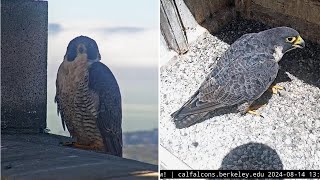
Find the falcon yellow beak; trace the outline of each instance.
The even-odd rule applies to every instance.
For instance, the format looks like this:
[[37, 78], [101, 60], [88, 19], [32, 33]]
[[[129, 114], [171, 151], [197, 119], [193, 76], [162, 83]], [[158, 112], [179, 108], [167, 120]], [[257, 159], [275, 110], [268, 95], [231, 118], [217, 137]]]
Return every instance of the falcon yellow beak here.
[[304, 48], [305, 46], [305, 41], [301, 38], [300, 34], [293, 43], [293, 45], [291, 46], [299, 48]]

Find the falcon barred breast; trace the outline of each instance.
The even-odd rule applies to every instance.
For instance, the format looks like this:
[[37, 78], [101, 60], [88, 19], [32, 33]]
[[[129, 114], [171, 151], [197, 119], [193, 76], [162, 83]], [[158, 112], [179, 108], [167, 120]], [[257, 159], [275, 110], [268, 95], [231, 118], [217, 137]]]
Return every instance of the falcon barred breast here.
[[102, 151], [111, 155], [122, 156], [122, 131], [121, 126], [122, 118], [121, 97], [119, 88], [116, 80], [113, 74], [107, 66], [100, 62], [101, 58], [97, 44], [93, 39], [85, 36], [79, 36], [70, 41], [63, 61], [60, 66], [57, 74], [55, 103], [57, 103], [57, 110], [61, 117], [62, 123], [64, 130], [66, 124], [71, 136], [76, 138], [76, 143], [73, 145], [80, 148]]
[[173, 113], [171, 115], [177, 128], [183, 128], [188, 127], [203, 119], [204, 116], [215, 109], [237, 105], [238, 109], [241, 113], [252, 112], [249, 107], [257, 99], [267, 90], [275, 79], [279, 69], [278, 63], [286, 52], [298, 48], [303, 48], [306, 44], [297, 31], [288, 27], [278, 27], [255, 33], [245, 34], [233, 43], [220, 59], [206, 78], [199, 88], [180, 109]]

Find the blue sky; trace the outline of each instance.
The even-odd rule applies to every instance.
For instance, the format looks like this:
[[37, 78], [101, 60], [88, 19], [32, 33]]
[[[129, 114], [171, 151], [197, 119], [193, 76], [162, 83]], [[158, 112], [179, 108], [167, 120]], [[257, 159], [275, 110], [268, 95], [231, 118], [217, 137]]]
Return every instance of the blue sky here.
[[74, 38], [80, 35], [88, 36], [92, 38], [97, 42], [101, 56], [101, 62], [107, 65], [113, 72], [119, 84], [122, 95], [123, 109], [123, 127], [124, 131], [133, 131], [157, 128], [158, 122], [158, 75], [159, 19], [159, 0], [85, 0], [48, 0], [48, 7], [49, 11], [48, 18], [48, 29], [49, 33], [48, 40], [48, 128], [54, 133], [68, 135], [62, 129], [60, 118], [56, 114], [56, 106], [53, 101], [55, 93], [55, 81], [58, 68], [63, 59], [68, 43]]

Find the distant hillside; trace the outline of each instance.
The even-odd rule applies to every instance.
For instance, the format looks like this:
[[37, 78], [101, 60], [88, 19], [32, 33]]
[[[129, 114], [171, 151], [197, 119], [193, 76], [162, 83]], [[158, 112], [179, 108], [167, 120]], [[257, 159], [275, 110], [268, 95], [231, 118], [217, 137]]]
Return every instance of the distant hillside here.
[[153, 129], [155, 130], [147, 131], [141, 131], [131, 132], [123, 133], [123, 144], [126, 145], [131, 145], [148, 144], [158, 144], [158, 129]]
[[123, 153], [125, 158], [132, 159], [148, 163], [154, 164], [158, 165], [158, 129], [153, 129], [155, 130], [147, 131], [129, 132], [123, 134], [123, 142], [124, 146], [123, 149]]

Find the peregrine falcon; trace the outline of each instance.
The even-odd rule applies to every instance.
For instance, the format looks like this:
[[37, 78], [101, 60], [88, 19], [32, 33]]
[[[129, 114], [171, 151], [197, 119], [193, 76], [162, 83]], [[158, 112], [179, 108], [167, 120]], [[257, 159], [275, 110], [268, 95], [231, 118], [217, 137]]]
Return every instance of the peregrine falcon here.
[[203, 119], [204, 116], [215, 109], [237, 105], [239, 111], [243, 114], [247, 112], [258, 115], [256, 112], [251, 110], [250, 105], [264, 93], [270, 86], [275, 79], [279, 69], [278, 63], [286, 52], [298, 48], [303, 48], [306, 44], [297, 31], [288, 27], [278, 27], [255, 33], [245, 34], [232, 44], [217, 63], [213, 69], [208, 75], [200, 87], [179, 110], [171, 114], [177, 128], [184, 128], [190, 126]]
[[64, 130], [66, 124], [71, 136], [76, 138], [75, 147], [100, 151], [117, 156], [122, 156], [122, 130], [121, 126], [122, 118], [121, 97], [119, 88], [116, 80], [113, 74], [107, 66], [100, 62], [101, 58], [97, 44], [93, 39], [85, 36], [79, 36], [70, 41], [63, 61], [58, 70], [56, 84], [56, 92], [55, 101], [57, 104], [57, 110], [61, 117], [62, 123]]

